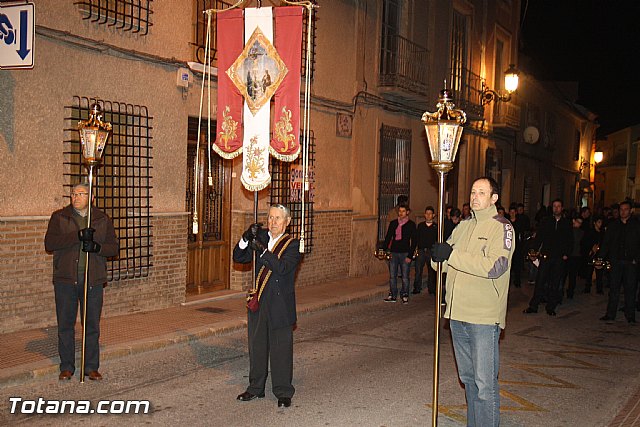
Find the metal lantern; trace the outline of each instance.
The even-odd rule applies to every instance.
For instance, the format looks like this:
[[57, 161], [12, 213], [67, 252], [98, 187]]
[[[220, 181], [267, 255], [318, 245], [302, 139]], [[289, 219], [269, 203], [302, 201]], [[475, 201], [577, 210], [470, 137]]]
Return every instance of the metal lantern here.
[[[461, 110], [456, 109], [449, 90], [445, 89], [441, 91], [437, 106], [437, 111], [433, 113], [425, 112], [422, 117], [427, 137], [432, 160], [429, 164], [437, 171], [439, 178], [438, 223], [438, 242], [444, 242], [444, 214], [445, 176], [453, 167], [463, 129], [462, 125], [466, 122], [466, 114]], [[441, 307], [443, 279], [442, 263], [437, 263], [436, 301], [434, 327], [433, 387], [432, 414], [432, 426], [437, 426], [438, 402], [439, 352], [439, 341], [440, 319], [442, 315], [442, 305]]]
[[425, 112], [422, 117], [427, 137], [432, 160], [430, 164], [435, 170], [448, 172], [453, 166], [462, 134], [463, 130], [462, 126], [466, 121], [466, 115], [462, 110], [454, 109], [455, 105], [451, 96], [449, 90], [445, 89], [440, 92], [440, 97], [436, 106], [438, 110], [433, 113]]
[[79, 121], [78, 126], [81, 141], [83, 157], [86, 163], [95, 165], [100, 162], [106, 144], [112, 128], [110, 123], [102, 121], [102, 111], [98, 103], [91, 105], [90, 118], [86, 121]]

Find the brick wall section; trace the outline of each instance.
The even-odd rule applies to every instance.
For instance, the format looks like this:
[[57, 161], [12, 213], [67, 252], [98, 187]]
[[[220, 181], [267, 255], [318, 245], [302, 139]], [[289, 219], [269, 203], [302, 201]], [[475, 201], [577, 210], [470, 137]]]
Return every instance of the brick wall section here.
[[160, 215], [152, 217], [153, 233], [152, 261], [153, 265], [147, 277], [128, 279], [110, 282], [105, 291], [105, 304], [103, 310], [103, 316], [113, 316], [128, 313], [149, 311], [169, 307], [184, 302], [185, 298], [187, 258], [187, 240], [185, 231], [188, 226], [188, 214], [183, 215]]
[[[44, 252], [44, 239], [49, 217], [25, 217], [21, 218], [0, 219], [0, 333], [50, 326], [56, 324], [52, 278], [52, 256]], [[187, 252], [187, 241], [185, 237], [188, 216], [184, 214], [153, 216], [153, 266], [148, 277], [110, 282], [105, 291], [105, 303], [102, 316], [113, 316], [121, 314], [166, 308], [183, 302], [185, 297]]]
[[[352, 214], [351, 210], [314, 211], [313, 247], [311, 254], [305, 254], [299, 268], [296, 282], [296, 286], [307, 286], [331, 280], [349, 277], [351, 231], [352, 227], [351, 222]], [[246, 290], [251, 286], [251, 266], [233, 263], [229, 280], [231, 289]], [[232, 215], [232, 224], [231, 249], [237, 243], [242, 233], [253, 220], [253, 213], [234, 211]], [[263, 223], [267, 212], [259, 212], [259, 217]]]
[[48, 218], [40, 217], [31, 217], [25, 220], [0, 220], [0, 333], [33, 328], [48, 325], [55, 324], [55, 311], [53, 287], [51, 283], [52, 271], [52, 265], [51, 256], [47, 255], [44, 249], [44, 237], [48, 223]]

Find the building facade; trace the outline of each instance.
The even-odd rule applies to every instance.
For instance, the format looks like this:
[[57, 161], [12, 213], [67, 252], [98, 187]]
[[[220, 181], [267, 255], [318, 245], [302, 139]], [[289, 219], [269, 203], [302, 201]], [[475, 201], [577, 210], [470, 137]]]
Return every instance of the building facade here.
[[637, 161], [640, 144], [640, 125], [635, 125], [610, 133], [602, 140], [598, 142], [598, 150], [603, 152], [603, 161], [596, 168], [596, 194], [599, 206], [609, 206], [627, 199], [640, 201], [640, 185], [636, 178], [639, 172], [639, 166]]
[[[116, 8], [128, 2], [43, 0], [36, 3], [35, 68], [28, 70], [0, 70], [0, 87], [5, 95], [0, 101], [0, 249], [4, 261], [0, 267], [0, 333], [55, 324], [50, 255], [44, 252], [43, 239], [50, 213], [69, 203], [69, 188], [86, 174], [79, 153], [77, 122], [88, 117], [90, 103], [99, 102], [114, 130], [96, 180], [97, 204], [113, 218], [122, 247], [119, 257], [110, 263], [104, 316], [165, 308], [221, 290], [245, 290], [251, 286], [251, 271], [231, 261], [231, 249], [254, 216], [254, 195], [240, 185], [241, 159], [224, 160], [207, 151], [208, 107], [200, 108], [205, 61], [206, 9], [229, 7], [226, 1], [141, 0], [136, 8]], [[258, 214], [264, 222], [268, 203], [279, 202], [293, 206], [293, 234], [300, 233], [304, 211], [306, 248], [298, 279], [299, 286], [384, 272], [388, 266], [371, 255], [385, 231], [385, 218], [400, 194], [408, 194], [412, 210], [419, 218], [427, 205], [437, 206], [437, 176], [431, 168], [421, 114], [435, 109], [438, 92], [446, 85], [453, 89], [456, 105], [469, 115], [455, 167], [447, 176], [447, 204], [460, 207], [467, 200], [472, 181], [480, 175], [492, 175], [503, 186], [501, 204], [524, 201], [532, 214], [536, 205], [558, 196], [574, 200], [582, 158], [589, 158], [594, 123], [587, 113], [553, 96], [532, 77], [523, 74], [520, 90], [508, 101], [482, 102], [486, 88], [503, 94], [504, 70], [518, 61], [519, 0], [367, 0], [320, 3], [312, 20], [311, 123], [310, 161], [313, 180], [306, 204], [302, 205], [295, 185], [298, 163], [271, 162], [272, 186], [258, 193]], [[216, 46], [212, 43], [211, 119], [215, 130]], [[541, 134], [540, 143], [525, 143], [523, 129], [535, 125]]]

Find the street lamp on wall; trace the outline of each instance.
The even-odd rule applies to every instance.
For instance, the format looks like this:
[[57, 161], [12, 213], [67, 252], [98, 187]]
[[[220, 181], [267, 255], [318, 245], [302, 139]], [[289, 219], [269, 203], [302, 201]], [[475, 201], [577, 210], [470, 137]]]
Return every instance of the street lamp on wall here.
[[601, 151], [596, 151], [594, 154], [594, 162], [597, 164], [601, 163], [603, 160], [603, 152]]
[[[445, 89], [441, 91], [437, 106], [437, 111], [433, 113], [425, 112], [422, 117], [427, 137], [432, 161], [429, 163], [437, 172], [439, 177], [438, 224], [438, 242], [444, 242], [444, 206], [445, 176], [453, 167], [459, 144], [463, 131], [462, 125], [466, 122], [466, 115], [464, 111], [456, 109], [449, 90]], [[437, 263], [436, 301], [434, 327], [433, 385], [432, 406], [432, 427], [437, 426], [438, 404], [439, 349], [439, 337], [443, 278], [442, 263]]]
[[511, 99], [511, 94], [517, 90], [519, 82], [519, 70], [517, 70], [514, 64], [510, 64], [509, 69], [505, 71], [504, 81], [504, 85], [506, 93], [501, 94], [496, 91], [491, 89], [483, 82], [483, 90], [481, 94], [481, 101], [483, 106], [495, 100], [496, 101], [509, 102]]

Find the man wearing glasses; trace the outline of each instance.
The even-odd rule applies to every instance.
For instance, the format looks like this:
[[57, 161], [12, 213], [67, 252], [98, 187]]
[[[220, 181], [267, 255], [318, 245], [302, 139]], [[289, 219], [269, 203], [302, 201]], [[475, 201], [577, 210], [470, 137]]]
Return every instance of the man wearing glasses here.
[[60, 380], [70, 380], [75, 370], [75, 325], [79, 306], [83, 314], [84, 277], [85, 265], [89, 261], [87, 299], [85, 357], [85, 369], [90, 380], [101, 380], [102, 376], [99, 371], [99, 350], [100, 320], [103, 301], [103, 288], [107, 281], [106, 259], [118, 255], [119, 246], [111, 220], [105, 213], [93, 206], [91, 213], [91, 229], [87, 225], [87, 217], [89, 206], [89, 184], [75, 184], [71, 193], [71, 204], [53, 213], [50, 219], [45, 237], [45, 249], [53, 254], [53, 279], [58, 329], [58, 348], [60, 359]]

